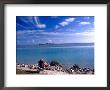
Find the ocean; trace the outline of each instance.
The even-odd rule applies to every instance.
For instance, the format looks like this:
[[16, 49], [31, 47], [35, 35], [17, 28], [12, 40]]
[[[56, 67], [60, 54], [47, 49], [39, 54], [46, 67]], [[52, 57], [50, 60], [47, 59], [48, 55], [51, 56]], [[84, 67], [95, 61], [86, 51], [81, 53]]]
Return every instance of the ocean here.
[[58, 61], [58, 62], [67, 66], [72, 66], [73, 64], [77, 64], [81, 67], [95, 68], [94, 67], [94, 46], [69, 46], [65, 47], [38, 47], [40, 48], [36, 47], [32, 48], [33, 47], [28, 48], [30, 47], [26, 48], [16, 48], [16, 63], [23, 64], [21, 63], [28, 64], [36, 64], [41, 58], [47, 61], [48, 62], [50, 62], [54, 60]]

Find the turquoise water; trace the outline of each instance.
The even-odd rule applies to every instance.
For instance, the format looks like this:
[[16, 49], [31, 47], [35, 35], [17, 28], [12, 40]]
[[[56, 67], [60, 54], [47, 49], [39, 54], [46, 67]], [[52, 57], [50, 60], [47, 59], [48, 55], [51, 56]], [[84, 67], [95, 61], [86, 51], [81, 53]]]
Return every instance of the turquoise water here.
[[63, 64], [70, 66], [70, 65], [77, 64], [81, 66], [82, 67], [87, 67], [94, 68], [94, 47], [92, 46], [75, 46], [71, 47], [52, 47], [36, 48], [17, 48], [16, 51], [16, 62], [18, 63], [33, 64], [37, 63], [38, 60], [42, 58], [49, 62], [53, 60], [56, 60]]

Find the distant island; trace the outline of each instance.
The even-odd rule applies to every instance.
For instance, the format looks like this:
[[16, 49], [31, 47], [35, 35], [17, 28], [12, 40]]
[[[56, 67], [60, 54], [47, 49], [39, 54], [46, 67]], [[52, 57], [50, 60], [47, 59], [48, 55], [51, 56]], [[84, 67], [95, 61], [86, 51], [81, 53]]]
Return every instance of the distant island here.
[[63, 43], [59, 44], [53, 43], [45, 43], [43, 44], [39, 43], [41, 44], [31, 45], [19, 45], [15, 46], [18, 48], [22, 48], [33, 47], [31, 48], [38, 47], [59, 47], [72, 46], [93, 46], [95, 44], [93, 43]]

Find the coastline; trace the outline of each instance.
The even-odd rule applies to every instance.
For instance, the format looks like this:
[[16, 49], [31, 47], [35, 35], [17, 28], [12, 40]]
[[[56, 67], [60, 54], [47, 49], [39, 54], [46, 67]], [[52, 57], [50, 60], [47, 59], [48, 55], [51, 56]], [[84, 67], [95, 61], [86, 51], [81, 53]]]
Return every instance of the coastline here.
[[56, 61], [52, 61], [51, 63], [48, 63], [42, 60], [44, 62], [44, 66], [43, 67], [39, 66], [39, 62], [36, 64], [16, 64], [16, 74], [34, 74], [38, 75], [36, 74], [41, 75], [62, 75], [69, 74], [67, 75], [72, 74], [84, 74], [87, 75], [85, 74], [89, 75], [93, 75], [94, 73], [94, 69], [84, 67], [82, 68], [77, 65], [78, 64], [73, 64], [73, 66], [68, 67], [68, 68]]

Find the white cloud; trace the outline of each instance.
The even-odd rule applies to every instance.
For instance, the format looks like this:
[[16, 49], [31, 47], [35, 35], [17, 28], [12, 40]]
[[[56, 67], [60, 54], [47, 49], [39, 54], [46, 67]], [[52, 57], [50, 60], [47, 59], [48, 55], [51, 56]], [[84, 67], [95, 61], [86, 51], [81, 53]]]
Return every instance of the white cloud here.
[[79, 32], [75, 33], [75, 35], [81, 35], [82, 33], [83, 32]]
[[37, 24], [37, 27], [40, 28], [45, 28], [46, 26], [46, 24]]
[[63, 21], [64, 22], [59, 23], [61, 26], [65, 26], [69, 24], [75, 20], [75, 18], [68, 18]]
[[81, 32], [75, 33], [75, 35], [88, 36], [94, 36], [94, 32], [92, 30], [91, 32], [89, 31], [85, 32]]
[[94, 32], [84, 32], [83, 35], [94, 36]]
[[72, 22], [76, 19], [74, 18], [67, 18], [69, 19], [65, 19], [65, 21], [70, 22]]
[[62, 25], [60, 26], [65, 26], [69, 24], [69, 23], [65, 21], [58, 24]]
[[85, 25], [92, 24], [89, 22], [81, 22], [78, 24]]
[[46, 26], [46, 24], [41, 24], [39, 18], [40, 17], [34, 16], [34, 19], [36, 23], [36, 26], [39, 28], [45, 28]]

